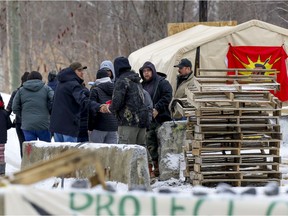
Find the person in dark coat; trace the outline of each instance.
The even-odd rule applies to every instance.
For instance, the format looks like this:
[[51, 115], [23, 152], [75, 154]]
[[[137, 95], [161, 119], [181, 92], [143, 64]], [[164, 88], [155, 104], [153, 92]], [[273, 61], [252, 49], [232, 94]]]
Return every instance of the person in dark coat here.
[[[117, 144], [118, 138], [117, 132], [118, 128], [118, 123], [116, 118], [114, 114], [110, 113], [103, 113], [99, 112], [94, 116], [89, 114], [89, 130], [91, 131], [90, 136], [90, 142], [98, 143], [102, 143]], [[95, 101], [100, 104], [107, 104], [111, 103], [114, 86], [111, 80], [107, 71], [104, 68], [97, 71], [95, 84], [92, 87], [90, 91], [90, 100]]]
[[57, 75], [56, 71], [50, 71], [48, 75], [48, 82], [47, 84], [54, 92], [56, 88], [58, 83], [57, 79]]
[[155, 175], [156, 177], [159, 176], [158, 149], [159, 146], [157, 134], [159, 127], [166, 121], [171, 121], [171, 118], [169, 109], [169, 105], [172, 99], [172, 91], [173, 93], [172, 87], [169, 82], [165, 78], [167, 77], [162, 73], [157, 73], [154, 64], [148, 61], [144, 63], [142, 67], [139, 70], [140, 75], [143, 80], [142, 85], [145, 90], [149, 93], [152, 99], [153, 103], [153, 118], [149, 128], [147, 132], [147, 137], [146, 144], [153, 161], [154, 168], [154, 172], [152, 172], [152, 167], [149, 167], [150, 175], [151, 176]]
[[4, 102], [0, 93], [0, 175], [5, 175], [6, 164], [5, 161], [5, 145], [7, 142], [7, 130], [11, 128], [12, 127], [12, 123], [10, 119], [9, 114], [4, 108]]
[[48, 129], [50, 122], [50, 113], [52, 108], [53, 98], [54, 91], [42, 81], [42, 75], [37, 71], [33, 71], [29, 73], [27, 80], [23, 85], [18, 91], [13, 101], [12, 108], [13, 112], [17, 115], [21, 116], [22, 120], [21, 128], [23, 132], [25, 137], [25, 141], [38, 140], [49, 142], [51, 141], [50, 133]]
[[[23, 153], [22, 148], [23, 143], [25, 140], [25, 138], [23, 132], [21, 128], [21, 117], [18, 115], [16, 115], [14, 120], [15, 126], [16, 131], [19, 142], [20, 148], [20, 154], [21, 158], [23, 157]], [[27, 81], [27, 78], [29, 74], [29, 72], [24, 72], [24, 73], [21, 77], [21, 83], [20, 87], [19, 87], [15, 90], [12, 93], [7, 106], [6, 109], [9, 115], [11, 115], [12, 111], [12, 106], [14, 98], [17, 92], [23, 85], [23, 83]]]
[[[144, 102], [144, 94], [140, 82], [141, 78], [139, 76], [136, 72], [131, 70], [131, 67], [127, 58], [125, 57], [119, 57], [115, 59], [114, 64], [116, 79], [115, 87], [113, 93], [111, 106], [109, 108], [116, 116], [118, 120], [118, 126], [119, 144], [136, 144], [145, 145], [146, 141], [146, 129], [147, 125], [144, 125], [142, 121], [147, 121], [139, 116], [143, 114], [139, 111]], [[142, 112], [147, 115], [147, 120], [149, 115], [147, 109], [147, 113]], [[142, 92], [141, 94], [140, 89]]]
[[50, 126], [50, 131], [54, 133], [54, 140], [57, 142], [77, 142], [77, 138], [79, 134], [80, 126], [80, 118], [81, 110], [87, 108], [93, 112], [99, 112], [100, 106], [94, 102], [89, 103], [89, 95], [85, 89], [83, 89], [82, 83], [84, 82], [83, 77], [83, 72], [87, 67], [78, 62], [73, 62], [69, 67], [62, 70], [57, 74], [58, 83], [57, 87], [55, 91]]

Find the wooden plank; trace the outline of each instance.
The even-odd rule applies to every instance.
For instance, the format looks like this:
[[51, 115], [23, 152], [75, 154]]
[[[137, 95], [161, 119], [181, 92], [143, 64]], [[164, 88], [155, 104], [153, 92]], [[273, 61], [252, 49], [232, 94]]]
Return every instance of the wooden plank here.
[[[99, 163], [95, 157], [95, 150], [80, 150], [70, 149], [60, 154], [49, 160], [36, 163], [29, 167], [19, 172], [14, 173], [13, 176], [9, 176], [9, 181], [13, 184], [31, 184], [50, 177], [67, 175], [76, 170], [86, 166], [95, 166], [98, 175], [99, 181], [105, 189], [106, 187], [104, 177], [104, 170]], [[54, 168], [57, 167], [57, 169]]]

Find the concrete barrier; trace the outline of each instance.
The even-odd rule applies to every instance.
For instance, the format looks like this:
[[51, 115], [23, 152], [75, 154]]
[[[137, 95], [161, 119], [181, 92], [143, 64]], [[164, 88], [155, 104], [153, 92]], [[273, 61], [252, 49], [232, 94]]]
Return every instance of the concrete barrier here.
[[[149, 190], [151, 191], [149, 174], [148, 170], [147, 153], [144, 147], [137, 145], [111, 144], [83, 143], [48, 143], [39, 141], [23, 142], [23, 154], [21, 170], [38, 161], [47, 160], [64, 151], [72, 148], [97, 149], [95, 156], [101, 163], [103, 167], [110, 171], [107, 175], [107, 180], [112, 181], [118, 181], [126, 184], [130, 187], [136, 185], [144, 185]], [[83, 178], [91, 177], [95, 171], [94, 167], [92, 165], [88, 167], [75, 172], [76, 177]]]
[[159, 168], [160, 174], [159, 179], [163, 181], [168, 179], [173, 178], [179, 179], [181, 169], [180, 168], [181, 160], [183, 160], [183, 146], [185, 142], [186, 138], [186, 129], [187, 121], [176, 121], [176, 125], [174, 122], [166, 122], [159, 128], [158, 133], [158, 137], [160, 141], [160, 145], [158, 150], [159, 154]]

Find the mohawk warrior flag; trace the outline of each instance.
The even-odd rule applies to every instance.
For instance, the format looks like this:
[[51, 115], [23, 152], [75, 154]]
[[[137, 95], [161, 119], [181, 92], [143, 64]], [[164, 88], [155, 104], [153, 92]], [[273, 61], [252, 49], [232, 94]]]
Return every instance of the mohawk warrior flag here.
[[[285, 51], [282, 46], [280, 47], [271, 47], [249, 46], [230, 46], [227, 54], [228, 64], [228, 68], [240, 68], [253, 69], [257, 68], [262, 69], [275, 69], [280, 72], [277, 75], [277, 81], [280, 85], [280, 91], [275, 92], [271, 92], [282, 101], [288, 101], [288, 80], [286, 64], [287, 55]], [[270, 72], [265, 72], [265, 75], [270, 75]], [[244, 72], [243, 74], [247, 73], [251, 74], [251, 72]]]

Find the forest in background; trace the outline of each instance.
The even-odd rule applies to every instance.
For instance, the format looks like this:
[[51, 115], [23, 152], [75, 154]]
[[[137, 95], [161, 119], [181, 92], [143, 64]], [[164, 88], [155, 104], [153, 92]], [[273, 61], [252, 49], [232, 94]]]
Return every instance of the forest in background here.
[[[58, 71], [68, 66], [72, 61], [78, 61], [88, 66], [85, 81], [95, 80], [95, 75], [100, 63], [104, 60], [113, 60], [119, 56], [126, 56], [138, 49], [150, 44], [167, 36], [167, 24], [181, 22], [199, 22], [199, 0], [167, 1], [108, 1], [0, 1], [0, 91], [9, 93], [20, 84], [20, 77], [24, 71], [38, 70], [42, 74], [46, 82], [49, 71], [54, 70]], [[254, 19], [260, 20], [286, 28], [288, 24], [288, 1], [238, 1], [208, 0], [207, 5], [207, 21], [228, 21], [235, 20], [239, 24]]]

